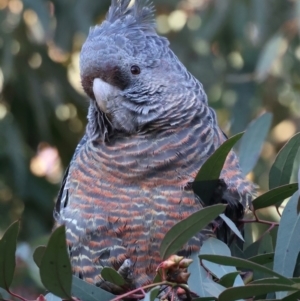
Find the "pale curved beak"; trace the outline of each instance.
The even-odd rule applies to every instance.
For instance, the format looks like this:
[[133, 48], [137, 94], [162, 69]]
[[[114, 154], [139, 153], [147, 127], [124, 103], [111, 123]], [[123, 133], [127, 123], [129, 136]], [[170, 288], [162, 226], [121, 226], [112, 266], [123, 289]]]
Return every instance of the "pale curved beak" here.
[[115, 92], [116, 88], [113, 86], [107, 83], [99, 78], [95, 78], [93, 82], [93, 92], [97, 103], [101, 111], [103, 111], [105, 114], [107, 111], [107, 103], [109, 100], [110, 96], [111, 96], [116, 93]]

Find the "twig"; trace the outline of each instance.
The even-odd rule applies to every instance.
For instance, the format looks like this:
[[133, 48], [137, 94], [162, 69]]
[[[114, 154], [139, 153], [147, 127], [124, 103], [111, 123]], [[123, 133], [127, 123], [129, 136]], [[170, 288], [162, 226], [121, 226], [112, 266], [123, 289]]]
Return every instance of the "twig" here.
[[130, 296], [138, 292], [142, 292], [142, 294], [144, 294], [144, 290], [150, 288], [160, 285], [173, 285], [172, 283], [165, 281], [162, 282], [154, 283], [141, 287], [135, 289], [131, 291], [124, 294], [120, 295], [117, 297], [111, 300], [112, 301], [118, 301], [125, 297]]
[[12, 295], [12, 296], [17, 298], [23, 301], [29, 301], [25, 298], [24, 298], [21, 296], [17, 294], [12, 292], [9, 290], [7, 290], [10, 295]]

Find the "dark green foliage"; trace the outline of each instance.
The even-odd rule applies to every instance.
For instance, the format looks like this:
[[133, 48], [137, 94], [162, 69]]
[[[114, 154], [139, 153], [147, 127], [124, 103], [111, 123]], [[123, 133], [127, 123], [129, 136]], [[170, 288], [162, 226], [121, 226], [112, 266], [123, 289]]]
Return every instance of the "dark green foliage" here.
[[212, 196], [218, 181], [222, 169], [227, 156], [230, 151], [236, 142], [242, 137], [243, 133], [239, 133], [231, 138], [224, 142], [222, 146], [217, 149], [206, 161], [202, 166], [197, 175], [193, 184], [193, 188], [194, 192], [198, 195], [205, 204], [209, 204], [209, 202]]
[[102, 271], [101, 270], [101, 275], [103, 278], [105, 280], [117, 285], [117, 286], [121, 286], [125, 284], [125, 281], [121, 275], [113, 269], [112, 268], [104, 267]]
[[15, 222], [9, 227], [5, 233], [0, 241], [0, 287], [4, 289], [8, 290], [12, 282], [15, 269], [15, 254], [16, 250], [17, 238], [19, 230], [20, 222]]
[[160, 247], [160, 252], [161, 258], [166, 259], [173, 254], [180, 250], [185, 243], [192, 237], [200, 231], [206, 226], [221, 213], [225, 210], [226, 205], [219, 204], [207, 207], [200, 211], [196, 212], [178, 223], [168, 231], [163, 240]]
[[71, 291], [72, 275], [71, 266], [67, 250], [66, 244], [65, 227], [61, 226], [54, 231], [51, 236], [41, 259], [40, 260], [40, 273], [41, 279], [45, 287], [50, 291], [56, 295], [64, 299], [71, 299]]
[[278, 154], [274, 163], [270, 171], [269, 180], [269, 190], [282, 185], [288, 184], [290, 180], [295, 159], [300, 149], [300, 133], [298, 133], [287, 142], [286, 144]]

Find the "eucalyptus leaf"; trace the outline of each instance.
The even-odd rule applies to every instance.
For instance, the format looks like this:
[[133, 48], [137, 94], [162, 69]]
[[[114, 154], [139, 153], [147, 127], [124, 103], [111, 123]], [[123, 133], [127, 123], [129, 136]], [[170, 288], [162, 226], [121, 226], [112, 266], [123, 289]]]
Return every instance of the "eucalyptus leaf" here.
[[274, 63], [282, 54], [283, 50], [286, 51], [287, 47], [288, 44], [287, 39], [283, 34], [279, 33], [272, 36], [267, 42], [261, 52], [257, 63], [255, 71], [255, 75], [256, 79], [260, 82], [265, 80], [267, 77]]
[[33, 254], [33, 257], [34, 261], [38, 267], [40, 267], [41, 261], [43, 256], [46, 249], [46, 246], [40, 246], [36, 248]]
[[211, 295], [216, 298], [220, 297], [219, 296], [226, 288], [219, 284], [211, 280], [212, 281], [205, 282], [204, 285], [206, 291]]
[[298, 190], [298, 183], [292, 183], [294, 184], [289, 184], [278, 187], [275, 188], [261, 195], [252, 201], [252, 203], [254, 210], [256, 210], [274, 205], [279, 204], [281, 204], [284, 200], [285, 199], [291, 196], [294, 192]]
[[5, 232], [3, 236], [0, 241], [0, 287], [6, 290], [8, 290], [12, 282], [16, 264], [15, 257], [16, 250], [17, 244], [17, 240], [20, 224], [19, 220], [11, 224]]
[[185, 219], [181, 221], [174, 226], [167, 232], [162, 241], [160, 247], [160, 254], [161, 258], [165, 259], [179, 251], [182, 247], [188, 240], [199, 232], [207, 225], [213, 220], [221, 213], [225, 210], [226, 205], [219, 204], [204, 208], [199, 211], [194, 213]]
[[234, 286], [234, 283], [236, 278], [239, 274], [239, 272], [232, 272], [230, 273], [229, 273], [225, 275], [220, 279], [218, 283], [223, 286], [227, 288], [230, 287]]
[[100, 301], [98, 300], [105, 301], [109, 301], [116, 297], [116, 296], [111, 293], [104, 290], [94, 285], [88, 283], [82, 280], [75, 276], [72, 276], [72, 295], [76, 297], [82, 301]]
[[224, 214], [223, 213], [219, 215], [232, 231], [243, 241], [244, 241], [244, 239], [242, 235], [237, 227], [233, 221]]
[[101, 277], [102, 275], [103, 279], [107, 281], [117, 285], [117, 286], [121, 286], [125, 284], [125, 281], [121, 275], [116, 271], [112, 268], [106, 267], [104, 267], [101, 272]]
[[225, 141], [204, 163], [200, 169], [193, 183], [193, 189], [196, 194], [200, 196], [201, 200], [206, 204], [208, 204], [215, 190], [222, 169], [228, 154], [234, 145], [243, 135], [243, 133], [239, 133]]
[[[230, 256], [230, 250], [228, 246], [226, 244], [219, 240], [211, 237], [204, 241], [204, 242], [200, 250], [200, 257], [204, 254], [210, 254], [221, 255]], [[227, 274], [237, 272], [236, 268], [233, 266], [228, 266], [214, 263], [209, 261], [203, 260], [202, 259], [202, 263], [206, 269], [208, 269], [216, 278], [220, 279], [226, 275]], [[244, 283], [240, 276], [236, 276], [235, 278], [234, 284], [235, 286], [240, 285], [244, 285]]]
[[247, 175], [254, 167], [257, 162], [263, 146], [265, 140], [270, 128], [272, 120], [272, 113], [264, 113], [256, 119], [251, 122], [248, 126], [241, 140], [239, 150], [239, 161], [240, 167], [244, 175]]
[[291, 285], [295, 283], [291, 280], [263, 266], [252, 262], [248, 260], [238, 258], [234, 257], [215, 255], [210, 255], [202, 254], [204, 255], [199, 255], [200, 259], [210, 261], [221, 265], [232, 266], [248, 269], [260, 271], [278, 278], [282, 280], [287, 285]]
[[149, 292], [147, 292], [143, 300], [144, 301], [154, 301], [157, 297], [160, 291], [160, 287], [159, 286], [157, 287], [152, 288]]
[[294, 301], [299, 299], [300, 297], [300, 291], [296, 291], [296, 292], [291, 293], [285, 297], [282, 298], [281, 301]]
[[266, 264], [274, 261], [274, 253], [268, 253], [264, 254], [261, 254], [248, 258], [249, 261], [259, 264]]
[[240, 298], [246, 299], [254, 296], [258, 296], [269, 293], [269, 292], [286, 291], [294, 291], [298, 289], [294, 287], [289, 285], [269, 284], [259, 284], [255, 285], [249, 284], [249, 285], [241, 287], [235, 287], [229, 288], [222, 292], [219, 296], [219, 297], [218, 301], [231, 301], [236, 300]]
[[[298, 188], [298, 197], [297, 210], [297, 214], [299, 214], [300, 210], [300, 188]], [[299, 166], [298, 175], [298, 186], [300, 182], [300, 168]]]
[[206, 281], [210, 276], [208, 272], [200, 265], [200, 261], [197, 253], [194, 252], [191, 256], [191, 259], [193, 259], [193, 263], [189, 266], [188, 270], [191, 274], [188, 280], [188, 285], [191, 291], [196, 293], [198, 296], [207, 297], [209, 296], [204, 287], [204, 284]]
[[[292, 277], [300, 250], [299, 238], [300, 228], [300, 217], [297, 213], [298, 193], [297, 191], [292, 197], [286, 205], [282, 215], [278, 231], [276, 245], [275, 249], [274, 264], [274, 271], [283, 275], [287, 277]], [[275, 295], [278, 297], [283, 297], [283, 295], [279, 293]]]
[[68, 253], [66, 244], [65, 227], [60, 225], [51, 235], [43, 256], [40, 263], [40, 274], [43, 285], [52, 293], [64, 299], [71, 299], [72, 272]]
[[277, 155], [275, 161], [272, 166], [269, 173], [269, 189], [273, 189], [273, 188], [287, 184], [291, 181], [290, 180], [293, 168], [294, 161], [300, 147], [300, 133], [295, 134], [283, 147]]
[[49, 293], [44, 296], [46, 300], [47, 301], [62, 301], [64, 300], [51, 293]]

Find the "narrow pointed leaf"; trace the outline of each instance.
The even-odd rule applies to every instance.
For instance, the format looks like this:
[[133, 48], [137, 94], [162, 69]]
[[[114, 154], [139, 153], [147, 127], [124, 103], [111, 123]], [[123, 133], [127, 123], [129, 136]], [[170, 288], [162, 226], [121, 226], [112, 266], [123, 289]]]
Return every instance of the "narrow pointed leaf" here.
[[232, 272], [230, 273], [229, 273], [225, 275], [220, 279], [218, 283], [223, 286], [227, 288], [230, 287], [232, 287], [234, 283], [236, 278], [239, 274], [239, 272]]
[[40, 246], [36, 248], [33, 254], [33, 257], [34, 261], [38, 267], [40, 267], [41, 261], [43, 256], [46, 249], [46, 246]]
[[179, 251], [182, 247], [188, 240], [199, 232], [207, 225], [213, 220], [221, 213], [225, 210], [226, 205], [220, 204], [204, 208], [194, 213], [187, 218], [181, 221], [174, 226], [168, 231], [163, 240], [160, 247], [160, 252], [161, 258], [165, 259]]
[[[300, 250], [299, 238], [300, 228], [300, 216], [298, 215], [296, 210], [298, 201], [298, 193], [295, 193], [286, 205], [281, 218], [280, 224], [278, 230], [277, 238], [275, 250], [274, 263], [274, 271], [275, 271], [287, 277], [292, 277]], [[281, 294], [280, 297], [284, 297]]]
[[73, 276], [72, 279], [72, 295], [76, 297], [82, 301], [100, 301], [98, 300], [104, 301], [108, 301], [112, 300], [115, 296], [113, 294], [93, 285], [86, 282], [82, 280], [75, 276]]
[[65, 231], [65, 227], [61, 226], [56, 229], [52, 234], [50, 238], [40, 264], [40, 274], [42, 282], [46, 289], [47, 289], [54, 294], [64, 299], [70, 299], [71, 297], [72, 273], [71, 266], [67, 250], [66, 241]]
[[272, 120], [272, 113], [265, 113], [260, 116], [249, 124], [241, 140], [239, 151], [239, 161], [240, 167], [244, 175], [246, 175], [253, 169], [256, 164], [262, 149], [265, 140], [270, 128]]
[[241, 233], [238, 229], [234, 222], [224, 214], [221, 214], [219, 215], [232, 231], [243, 241], [244, 241], [244, 239]]
[[[200, 250], [200, 255], [205, 254], [209, 254], [230, 256], [231, 255], [229, 247], [223, 242], [215, 238], [211, 237], [204, 241], [204, 242]], [[211, 272], [216, 278], [220, 279], [225, 276], [225, 275], [233, 272], [237, 272], [236, 268], [233, 266], [222, 265], [211, 262], [210, 261], [202, 260], [202, 262], [205, 268]], [[240, 276], [237, 276], [234, 283], [235, 286], [240, 285], [244, 285], [243, 281]]]
[[8, 290], [12, 282], [16, 264], [15, 259], [15, 255], [17, 242], [17, 238], [19, 230], [20, 222], [18, 221], [12, 224], [5, 232], [0, 242], [0, 287], [4, 288], [4, 289]]
[[202, 166], [195, 179], [193, 183], [193, 189], [196, 194], [200, 196], [201, 200], [206, 204], [208, 204], [214, 191], [220, 177], [220, 174], [227, 156], [230, 151], [236, 142], [242, 137], [243, 133], [239, 133], [224, 142], [206, 161]]
[[154, 301], [158, 295], [160, 291], [160, 287], [159, 286], [157, 287], [152, 288], [149, 292], [147, 292], [143, 300], [144, 301]]
[[270, 169], [269, 178], [269, 189], [273, 189], [273, 188], [287, 184], [291, 181], [290, 180], [296, 155], [300, 147], [300, 133], [295, 134], [284, 146], [280, 151], [277, 156], [274, 163]]
[[219, 284], [211, 280], [205, 283], [204, 284], [205, 290], [211, 295], [216, 298], [220, 297], [219, 296], [226, 288]]
[[266, 254], [262, 254], [252, 257], [248, 258], [249, 261], [259, 264], [266, 264], [274, 261], [274, 253], [268, 253]]
[[286, 51], [288, 44], [287, 38], [282, 34], [276, 34], [270, 38], [266, 43], [263, 49], [260, 53], [260, 55], [256, 66], [255, 73], [255, 77], [259, 82], [263, 81], [267, 78], [270, 71], [275, 61]]
[[218, 301], [231, 301], [236, 300], [242, 298], [244, 299], [249, 298], [254, 296], [258, 296], [272, 292], [283, 291], [294, 291], [298, 289], [296, 288], [288, 285], [268, 284], [261, 284], [255, 285], [249, 284], [249, 285], [241, 287], [237, 287], [229, 288], [222, 292], [219, 296], [219, 297]]
[[[298, 197], [297, 210], [297, 214], [299, 214], [300, 210], [300, 189], [298, 186]], [[299, 167], [298, 174], [298, 185], [300, 185], [300, 169]]]
[[188, 270], [191, 274], [188, 280], [188, 285], [191, 291], [195, 293], [199, 296], [205, 297], [209, 296], [206, 291], [204, 287], [204, 282], [208, 279], [209, 275], [205, 269], [201, 266], [199, 258], [197, 253], [193, 253], [190, 258], [194, 260], [193, 261], [191, 265], [189, 266]]
[[285, 297], [280, 300], [282, 301], [292, 301], [299, 300], [300, 296], [300, 291], [295, 291], [297, 292], [294, 292]]
[[49, 293], [44, 296], [46, 300], [47, 301], [64, 301], [59, 297], [58, 297], [55, 295], [51, 293]]
[[119, 286], [121, 286], [125, 284], [125, 280], [123, 278], [118, 272], [113, 269], [108, 267], [104, 267], [101, 272], [101, 276], [102, 276], [104, 280], [108, 281]]
[[[260, 279], [252, 281], [251, 284], [278, 284], [283, 285], [281, 284], [285, 285], [285, 283], [283, 283], [281, 279], [277, 278], [262, 278], [264, 279]], [[300, 283], [300, 278], [291, 278], [289, 279], [295, 283]]]
[[298, 183], [292, 183], [294, 184], [289, 184], [278, 187], [275, 188], [261, 195], [255, 199], [253, 200], [252, 204], [255, 210], [268, 207], [274, 205], [281, 204], [284, 200], [285, 199], [291, 196], [294, 192], [298, 190]]
[[192, 300], [194, 301], [215, 301], [218, 299], [214, 297], [199, 297], [201, 298], [196, 298]]
[[223, 265], [229, 266], [233, 266], [241, 268], [249, 269], [263, 272], [269, 275], [271, 275], [283, 280], [285, 284], [289, 284], [291, 285], [295, 283], [291, 280], [275, 272], [270, 269], [258, 264], [252, 262], [248, 260], [238, 258], [234, 257], [225, 256], [213, 255], [199, 255], [200, 259], [202, 260], [206, 260]]

